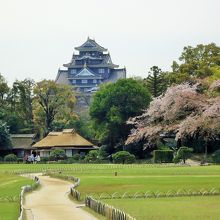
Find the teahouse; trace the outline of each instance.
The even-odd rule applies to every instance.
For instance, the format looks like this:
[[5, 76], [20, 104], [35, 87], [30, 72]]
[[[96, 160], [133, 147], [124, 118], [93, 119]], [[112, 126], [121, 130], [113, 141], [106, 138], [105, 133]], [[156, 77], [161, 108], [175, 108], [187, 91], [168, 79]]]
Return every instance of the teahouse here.
[[22, 158], [26, 154], [31, 154], [32, 148], [32, 146], [35, 142], [36, 144], [36, 139], [37, 135], [35, 134], [11, 134], [12, 149], [13, 153], [17, 155], [17, 156]]
[[48, 157], [53, 149], [63, 149], [68, 157], [72, 157], [74, 154], [78, 153], [82, 155], [84, 155], [90, 150], [99, 148], [81, 136], [77, 133], [76, 133], [74, 129], [65, 129], [61, 132], [51, 132], [44, 138], [35, 144], [34, 143], [33, 148], [38, 154], [39, 152], [41, 157]]

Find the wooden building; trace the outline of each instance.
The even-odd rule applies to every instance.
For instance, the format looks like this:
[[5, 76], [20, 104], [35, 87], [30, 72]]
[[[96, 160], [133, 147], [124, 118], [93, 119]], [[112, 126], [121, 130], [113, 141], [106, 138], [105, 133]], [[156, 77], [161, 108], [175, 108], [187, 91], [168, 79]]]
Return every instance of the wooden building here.
[[12, 148], [12, 152], [20, 158], [23, 158], [25, 154], [26, 154], [30, 155], [32, 151], [32, 145], [36, 143], [37, 139], [36, 138], [36, 134], [11, 134], [10, 137], [11, 135]]
[[78, 153], [82, 155], [85, 155], [88, 151], [93, 149], [97, 149], [97, 147], [93, 144], [81, 136], [77, 133], [76, 133], [74, 129], [65, 129], [61, 132], [51, 132], [44, 138], [35, 144], [34, 144], [32, 148], [38, 153], [39, 153], [41, 157], [48, 157], [53, 149], [63, 149], [68, 157], [72, 157], [74, 154]]

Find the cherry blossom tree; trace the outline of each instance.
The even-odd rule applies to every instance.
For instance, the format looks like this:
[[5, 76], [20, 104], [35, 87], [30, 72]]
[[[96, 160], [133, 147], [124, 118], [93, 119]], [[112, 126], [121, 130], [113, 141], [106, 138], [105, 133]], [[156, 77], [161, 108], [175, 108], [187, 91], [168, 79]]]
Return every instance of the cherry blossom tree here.
[[[212, 97], [208, 96], [209, 92], [205, 93], [200, 93], [200, 84], [189, 85], [191, 84], [183, 84], [171, 87], [170, 87], [165, 94], [160, 96], [152, 101], [148, 109], [140, 116], [134, 118], [130, 118], [127, 123], [132, 124], [134, 127], [125, 144], [129, 144], [145, 140], [146, 142], [146, 146], [151, 146], [151, 144], [155, 142], [158, 137], [163, 134], [174, 134], [177, 141], [178, 140], [192, 138], [202, 138], [206, 143], [210, 140], [216, 140], [220, 135], [220, 96]], [[209, 89], [210, 91], [219, 86], [217, 82], [216, 85], [211, 85]], [[207, 155], [207, 143], [205, 150]]]

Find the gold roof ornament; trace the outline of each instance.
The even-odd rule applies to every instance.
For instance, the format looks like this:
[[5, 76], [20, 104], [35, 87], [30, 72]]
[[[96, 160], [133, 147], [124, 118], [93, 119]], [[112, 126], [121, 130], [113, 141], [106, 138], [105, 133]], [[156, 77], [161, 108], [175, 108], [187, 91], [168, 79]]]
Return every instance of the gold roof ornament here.
[[86, 60], [83, 67], [86, 68], [87, 68], [87, 65]]

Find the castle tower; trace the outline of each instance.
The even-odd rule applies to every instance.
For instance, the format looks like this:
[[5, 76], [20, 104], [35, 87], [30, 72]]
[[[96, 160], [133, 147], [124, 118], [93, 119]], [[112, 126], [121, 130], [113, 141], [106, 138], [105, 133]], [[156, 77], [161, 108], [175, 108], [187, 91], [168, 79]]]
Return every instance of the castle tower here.
[[126, 78], [126, 68], [121, 68], [117, 65], [113, 64], [111, 57], [107, 49], [101, 46], [94, 40], [88, 38], [86, 42], [80, 46], [74, 49], [79, 52], [73, 55], [70, 63], [62, 65], [68, 69], [62, 70], [59, 69], [56, 79], [56, 83], [62, 83], [72, 85], [75, 87], [78, 92], [86, 94], [92, 93], [98, 90], [99, 84], [107, 82], [114, 82], [121, 78]]

